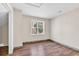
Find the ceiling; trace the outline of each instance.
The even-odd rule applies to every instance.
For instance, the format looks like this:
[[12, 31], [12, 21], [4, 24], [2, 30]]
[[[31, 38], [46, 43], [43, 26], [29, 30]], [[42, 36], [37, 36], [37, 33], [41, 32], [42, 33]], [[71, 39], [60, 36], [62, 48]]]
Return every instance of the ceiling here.
[[13, 8], [16, 8], [22, 10], [23, 14], [26, 15], [39, 17], [44, 18], [50, 19], [59, 15], [61, 15], [72, 10], [76, 8], [79, 8], [79, 4], [77, 3], [14, 3], [12, 4], [11, 4]]
[[4, 12], [8, 12], [8, 10], [3, 6], [4, 5], [0, 3], [0, 13]]

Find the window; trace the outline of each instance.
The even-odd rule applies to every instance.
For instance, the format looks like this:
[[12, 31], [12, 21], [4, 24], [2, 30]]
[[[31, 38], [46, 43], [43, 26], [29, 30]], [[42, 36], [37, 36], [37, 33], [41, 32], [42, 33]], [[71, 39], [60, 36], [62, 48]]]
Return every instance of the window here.
[[44, 34], [45, 31], [44, 26], [45, 28], [44, 24], [44, 21], [32, 21], [32, 35], [39, 35]]

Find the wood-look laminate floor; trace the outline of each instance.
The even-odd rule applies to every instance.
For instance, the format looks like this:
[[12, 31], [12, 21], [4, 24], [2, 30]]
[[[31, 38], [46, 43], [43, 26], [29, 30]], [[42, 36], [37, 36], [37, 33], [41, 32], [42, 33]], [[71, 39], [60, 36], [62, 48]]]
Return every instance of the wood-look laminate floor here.
[[4, 47], [0, 47], [0, 56], [4, 56], [8, 55], [8, 47], [6, 46], [2, 46]]
[[57, 43], [50, 41], [45, 41], [41, 42], [35, 43], [30, 43], [24, 44], [24, 46], [20, 48], [14, 50], [14, 53], [11, 55], [16, 56], [79, 56], [79, 52], [69, 48], [61, 45]]

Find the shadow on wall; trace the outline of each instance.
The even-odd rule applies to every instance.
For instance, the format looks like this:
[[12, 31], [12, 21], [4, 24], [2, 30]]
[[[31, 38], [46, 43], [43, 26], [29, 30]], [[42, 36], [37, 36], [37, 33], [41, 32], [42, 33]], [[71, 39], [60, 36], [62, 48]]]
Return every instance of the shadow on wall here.
[[8, 44], [8, 13], [6, 12], [2, 12], [4, 13], [0, 13], [0, 47], [3, 46], [7, 46]]

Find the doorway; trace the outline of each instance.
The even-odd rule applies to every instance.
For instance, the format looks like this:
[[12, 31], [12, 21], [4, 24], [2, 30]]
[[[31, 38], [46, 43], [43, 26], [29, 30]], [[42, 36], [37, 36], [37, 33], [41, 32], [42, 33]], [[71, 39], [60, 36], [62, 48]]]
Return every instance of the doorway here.
[[0, 54], [1, 56], [8, 55], [8, 12], [0, 12]]
[[[13, 53], [13, 9], [10, 4], [7, 3], [0, 3], [0, 15], [4, 13], [6, 14], [6, 18], [4, 17], [3, 18], [5, 18], [5, 20], [2, 20], [2, 22], [0, 22], [1, 23], [3, 22], [5, 24], [5, 26], [3, 26], [3, 28], [0, 31], [1, 31], [1, 39], [0, 39], [0, 46], [1, 48], [0, 48], [0, 55], [4, 55], [5, 54], [5, 55], [9, 55]], [[7, 52], [4, 53], [3, 49]], [[4, 39], [6, 39], [4, 40]], [[5, 46], [7, 46], [5, 47]], [[3, 41], [4, 41], [4, 42]], [[2, 51], [2, 52], [1, 52]]]

